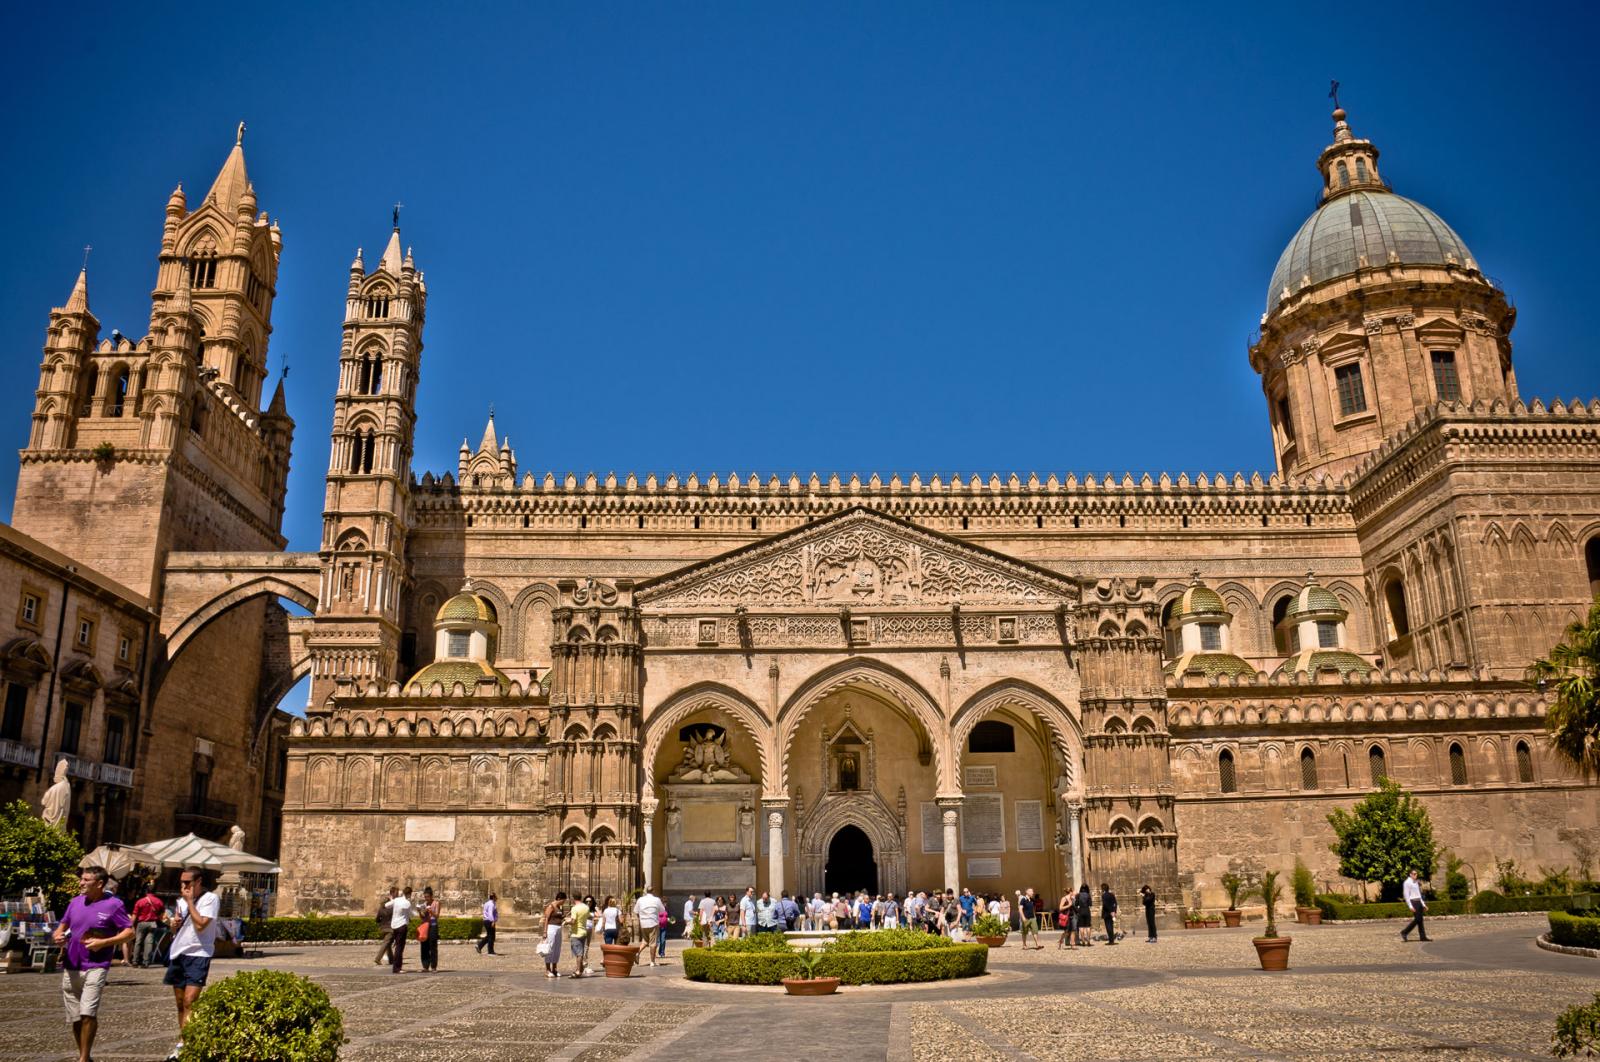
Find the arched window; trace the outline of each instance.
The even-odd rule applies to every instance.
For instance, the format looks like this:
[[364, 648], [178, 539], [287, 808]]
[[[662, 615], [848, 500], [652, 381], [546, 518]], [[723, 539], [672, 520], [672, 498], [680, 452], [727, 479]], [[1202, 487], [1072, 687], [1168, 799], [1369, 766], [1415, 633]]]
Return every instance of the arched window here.
[[121, 417], [124, 412], [126, 399], [129, 387], [129, 371], [125, 365], [117, 370], [112, 382], [111, 392], [108, 397], [108, 415], [114, 417]]
[[1386, 583], [1383, 590], [1387, 614], [1390, 642], [1406, 636], [1411, 632], [1406, 593], [1402, 580], [1397, 575], [1391, 577]]
[[1347, 165], [1342, 161], [1337, 164], [1337, 170], [1339, 185], [1342, 189], [1348, 187], [1350, 183], [1350, 177]]
[[1008, 753], [1015, 752], [1015, 735], [1013, 726], [998, 720], [982, 720], [975, 725], [968, 738], [967, 744], [969, 753]]
[[1359, 182], [1366, 182], [1368, 174], [1366, 163], [1363, 157], [1358, 156], [1355, 161], [1355, 166], [1356, 180]]
[[369, 474], [373, 471], [375, 440], [375, 435], [371, 428], [363, 431], [359, 430], [350, 437], [350, 445], [348, 471], [352, 474]]
[[1530, 784], [1534, 781], [1533, 770], [1533, 765], [1530, 747], [1525, 741], [1518, 741], [1516, 748], [1516, 758], [1518, 781], [1525, 784]]
[[[1170, 659], [1179, 655], [1180, 649], [1180, 642], [1179, 633], [1172, 625], [1172, 614], [1179, 598], [1174, 598], [1163, 606], [1161, 613], [1161, 623], [1163, 635], [1165, 655]], [[1596, 542], [1600, 542], [1600, 536], [1596, 536]]]
[[1226, 793], [1237, 792], [1237, 780], [1234, 757], [1230, 750], [1224, 749], [1219, 753], [1218, 760], [1219, 779], [1221, 792]]
[[96, 394], [99, 374], [97, 369], [92, 363], [84, 369], [86, 379], [83, 398], [80, 410], [80, 416], [93, 416], [93, 400]]
[[380, 357], [370, 351], [362, 355], [357, 367], [356, 392], [363, 395], [376, 394], [381, 391], [382, 377], [382, 362]]
[[1587, 573], [1592, 596], [1600, 596], [1600, 534], [1587, 541], [1585, 548], [1585, 554]]
[[1316, 756], [1312, 749], [1304, 748], [1300, 756], [1301, 785], [1303, 790], [1315, 790], [1319, 788], [1319, 784]]
[[1386, 755], [1380, 746], [1375, 745], [1370, 748], [1368, 753], [1369, 765], [1369, 775], [1372, 785], [1379, 786], [1387, 779]]
[[1222, 625], [1217, 623], [1202, 623], [1200, 627], [1200, 636], [1201, 650], [1209, 652], [1221, 652], [1223, 648], [1222, 641]]
[[1278, 599], [1273, 605], [1272, 614], [1272, 621], [1274, 646], [1278, 655], [1288, 656], [1291, 651], [1291, 632], [1284, 622], [1288, 614], [1294, 595], [1286, 594]]
[[1466, 760], [1462, 746], [1458, 743], [1452, 743], [1449, 750], [1449, 757], [1451, 785], [1462, 786], [1468, 783]]

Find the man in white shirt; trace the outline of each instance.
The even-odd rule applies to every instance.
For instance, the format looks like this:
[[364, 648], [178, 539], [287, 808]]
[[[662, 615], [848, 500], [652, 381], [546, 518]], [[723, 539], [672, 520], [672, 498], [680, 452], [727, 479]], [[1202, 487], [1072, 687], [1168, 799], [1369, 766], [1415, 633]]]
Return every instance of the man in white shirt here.
[[392, 973], [397, 974], [402, 972], [404, 951], [409, 930], [409, 922], [415, 907], [411, 898], [412, 888], [406, 885], [401, 895], [390, 902], [390, 926], [393, 933], [393, 941], [391, 946], [392, 964]]
[[168, 967], [163, 981], [167, 985], [173, 987], [181, 1038], [170, 1057], [177, 1058], [182, 1048], [182, 1031], [206, 982], [218, 932], [219, 896], [207, 890], [204, 870], [199, 867], [186, 867], [180, 873], [180, 896], [174, 917]]
[[713, 933], [716, 899], [713, 895], [707, 894], [700, 899], [698, 911], [704, 931], [708, 936]]
[[1418, 932], [1420, 941], [1426, 942], [1430, 940], [1426, 933], [1424, 925], [1424, 916], [1427, 906], [1422, 896], [1419, 871], [1413, 869], [1404, 883], [1403, 888], [1404, 900], [1413, 913], [1413, 918], [1401, 932], [1400, 936], [1403, 941], [1408, 941], [1410, 932], [1413, 928]]
[[694, 920], [698, 907], [696, 894], [690, 894], [684, 905], [683, 914], [683, 938], [688, 939], [692, 938]]
[[483, 936], [476, 945], [476, 950], [481, 954], [486, 948], [489, 955], [497, 954], [494, 949], [495, 933], [498, 919], [497, 896], [492, 892], [482, 907]]
[[661, 900], [652, 893], [650, 887], [646, 884], [642, 894], [635, 904], [635, 913], [639, 920], [644, 952], [651, 957], [648, 965], [653, 967], [658, 966], [655, 943], [657, 934], [661, 931], [660, 916], [666, 909]]
[[756, 903], [753, 887], [748, 887], [738, 903], [739, 915], [738, 928], [740, 937], [754, 933], [756, 922]]

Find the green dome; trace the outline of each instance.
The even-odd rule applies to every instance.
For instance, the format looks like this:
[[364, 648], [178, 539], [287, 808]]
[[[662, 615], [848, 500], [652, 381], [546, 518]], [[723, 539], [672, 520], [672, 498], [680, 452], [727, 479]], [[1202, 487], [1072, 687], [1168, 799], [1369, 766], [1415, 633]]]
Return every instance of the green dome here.
[[1380, 267], [1393, 262], [1404, 265], [1456, 265], [1476, 270], [1476, 261], [1460, 237], [1439, 216], [1425, 206], [1388, 191], [1375, 188], [1348, 192], [1332, 197], [1307, 219], [1282, 253], [1271, 278], [1266, 302], [1268, 314], [1277, 309], [1286, 289], [1292, 294], [1308, 284], [1312, 286], [1356, 273], [1362, 266]]
[[1220, 596], [1214, 591], [1196, 580], [1174, 601], [1170, 619], [1175, 622], [1187, 616], [1204, 615], [1229, 615], [1228, 610]]
[[1300, 652], [1286, 660], [1279, 670], [1291, 674], [1313, 674], [1322, 670], [1333, 670], [1343, 674], [1372, 672], [1374, 668], [1367, 660], [1348, 650], [1315, 649]]
[[1288, 613], [1289, 618], [1316, 613], [1338, 613], [1341, 619], [1347, 617], [1347, 611], [1334, 593], [1310, 578], [1300, 592], [1296, 593]]
[[483, 597], [469, 591], [463, 591], [445, 602], [438, 612], [436, 618], [436, 623], [463, 622], [478, 624], [496, 624], [495, 612], [492, 605]]
[[469, 690], [474, 688], [478, 682], [484, 679], [493, 679], [502, 690], [509, 686], [509, 681], [504, 674], [482, 661], [446, 660], [429, 663], [405, 684], [419, 683], [425, 688], [438, 681], [448, 690], [454, 683], [460, 682]]
[[1198, 673], [1208, 677], [1215, 675], [1239, 675], [1252, 676], [1256, 674], [1256, 668], [1240, 657], [1228, 653], [1214, 652], [1198, 652], [1179, 656], [1167, 665], [1166, 672], [1169, 676]]

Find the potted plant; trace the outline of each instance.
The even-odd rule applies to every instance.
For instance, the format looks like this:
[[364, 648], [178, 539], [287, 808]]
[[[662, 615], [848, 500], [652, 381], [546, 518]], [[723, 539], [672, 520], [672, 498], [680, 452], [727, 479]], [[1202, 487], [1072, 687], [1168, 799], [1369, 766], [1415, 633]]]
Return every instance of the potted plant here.
[[1266, 906], [1266, 926], [1263, 936], [1253, 938], [1261, 968], [1268, 971], [1287, 970], [1289, 953], [1292, 937], [1283, 937], [1278, 934], [1275, 917], [1276, 907], [1282, 898], [1283, 886], [1278, 880], [1278, 871], [1273, 870], [1263, 873], [1259, 892]]
[[972, 928], [973, 934], [977, 941], [992, 948], [1003, 946], [1009, 933], [1009, 925], [996, 915], [985, 913], [974, 920]]
[[814, 996], [834, 994], [840, 983], [840, 979], [836, 977], [817, 976], [816, 969], [822, 958], [822, 953], [815, 950], [800, 951], [797, 957], [803, 976], [798, 978], [783, 978], [782, 982], [787, 994], [797, 996]]
[[1296, 857], [1292, 880], [1292, 884], [1296, 906], [1296, 921], [1301, 924], [1320, 925], [1322, 918], [1321, 910], [1316, 905], [1315, 883], [1311, 873], [1302, 860]]
[[1238, 901], [1245, 891], [1246, 887], [1244, 879], [1231, 871], [1222, 875], [1221, 883], [1229, 899], [1229, 905], [1227, 910], [1223, 912], [1223, 917], [1227, 926], [1231, 928], [1240, 927], [1242, 919], [1242, 913], [1238, 908]]
[[638, 957], [640, 949], [632, 944], [632, 930], [629, 918], [619, 919], [617, 939], [616, 944], [601, 944], [603, 968], [606, 976], [624, 978], [629, 977]]
[[711, 941], [712, 928], [710, 924], [702, 919], [700, 913], [696, 910], [690, 929], [692, 945], [697, 948], [708, 947]]

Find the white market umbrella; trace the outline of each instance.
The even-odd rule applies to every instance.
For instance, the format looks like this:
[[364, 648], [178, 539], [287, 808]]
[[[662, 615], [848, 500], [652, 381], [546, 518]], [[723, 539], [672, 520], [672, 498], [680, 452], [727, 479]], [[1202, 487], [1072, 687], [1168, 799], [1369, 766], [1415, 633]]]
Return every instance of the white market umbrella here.
[[157, 868], [161, 865], [160, 861], [138, 846], [111, 844], [102, 844], [84, 856], [80, 861], [80, 867], [102, 866], [112, 878], [120, 880], [132, 871], [138, 864]]
[[161, 866], [171, 868], [181, 868], [185, 866], [198, 866], [213, 870], [238, 872], [278, 874], [282, 869], [269, 860], [233, 849], [227, 845], [205, 839], [191, 833], [181, 837], [146, 843], [138, 847]]

